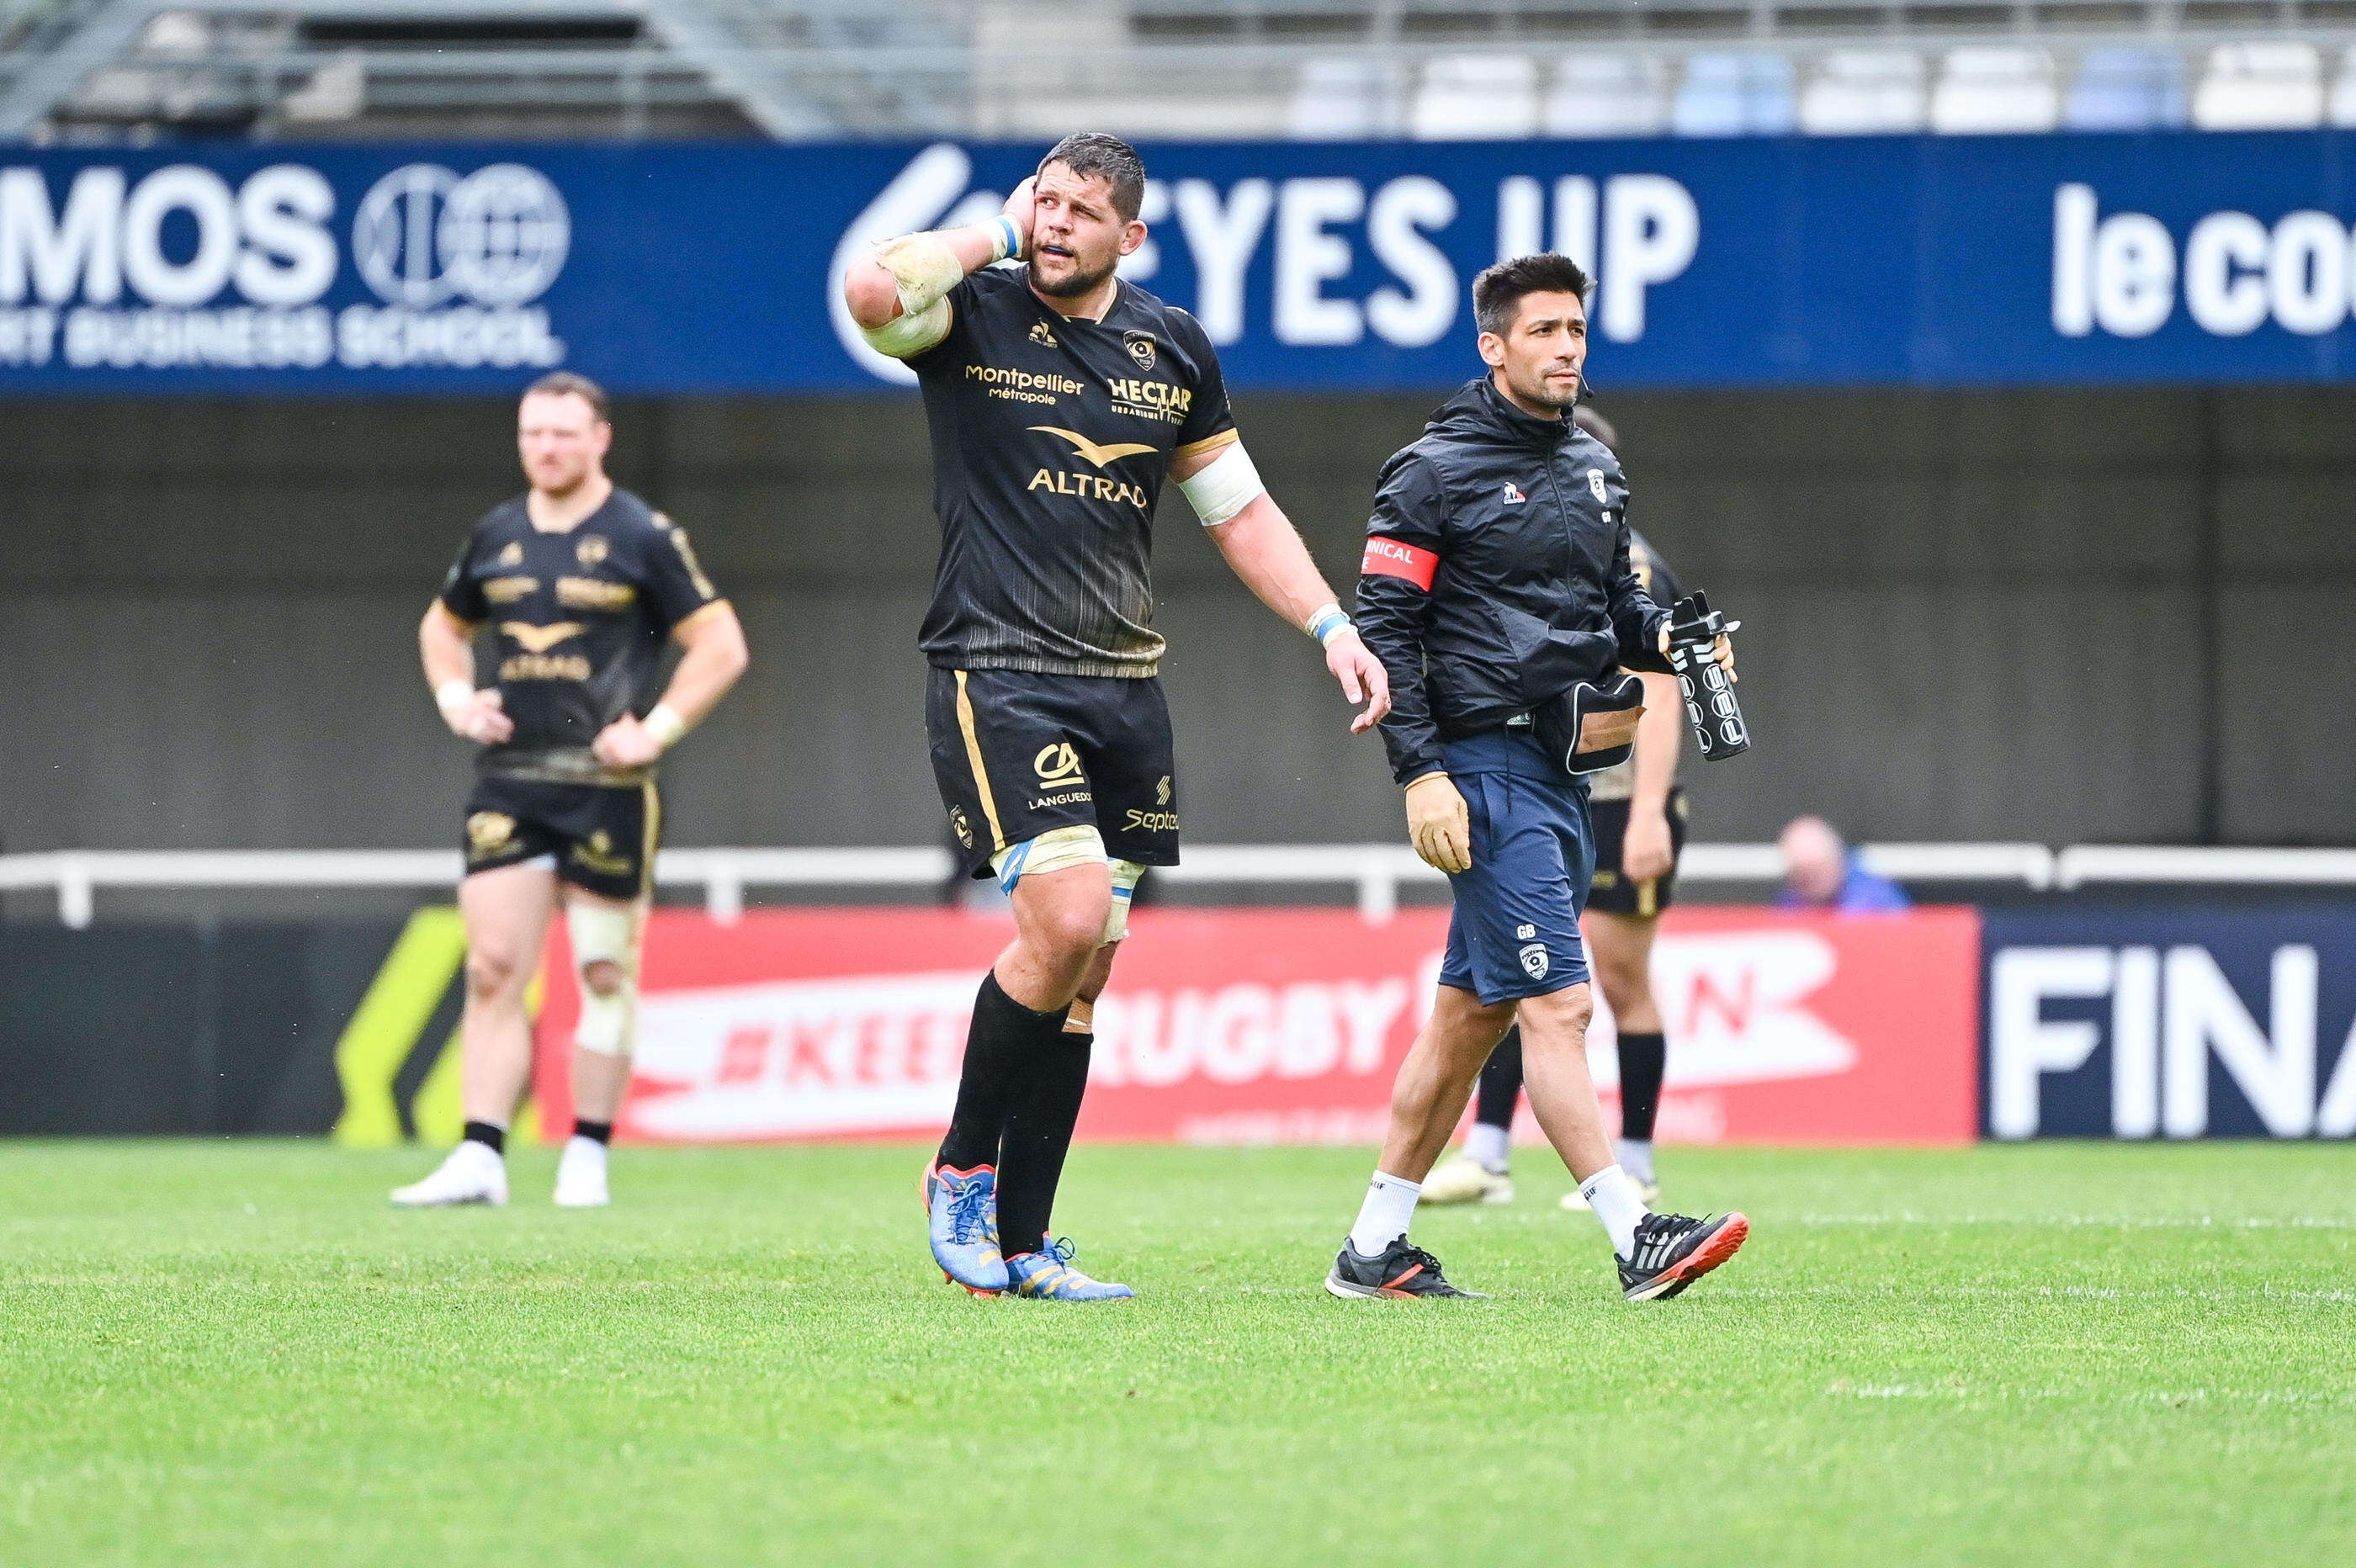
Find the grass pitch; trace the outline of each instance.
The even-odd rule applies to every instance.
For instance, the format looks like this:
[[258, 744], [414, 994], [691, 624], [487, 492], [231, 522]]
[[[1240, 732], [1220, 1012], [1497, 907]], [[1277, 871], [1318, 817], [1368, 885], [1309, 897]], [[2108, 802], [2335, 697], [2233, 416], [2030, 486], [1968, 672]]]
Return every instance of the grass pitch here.
[[1489, 1304], [1336, 1303], [1317, 1288], [1369, 1168], [1362, 1150], [1080, 1149], [1059, 1217], [1090, 1271], [1134, 1283], [1142, 1299], [1108, 1309], [972, 1299], [942, 1285], [925, 1256], [911, 1147], [617, 1152], [614, 1211], [554, 1211], [552, 1155], [521, 1152], [507, 1211], [394, 1212], [384, 1192], [431, 1161], [302, 1144], [0, 1144], [0, 1563], [744, 1563], [1239, 1562], [1912, 1563], [2344, 1562], [2356, 1532], [2356, 1149], [2323, 1147], [2058, 1146], [1943, 1153], [1668, 1152], [1663, 1169], [1679, 1208], [1744, 1207], [1756, 1230], [1736, 1261], [1673, 1303], [1623, 1306], [1593, 1221], [1554, 1209], [1567, 1179], [1543, 1151], [1519, 1151], [1520, 1203], [1425, 1214], [1417, 1235]]

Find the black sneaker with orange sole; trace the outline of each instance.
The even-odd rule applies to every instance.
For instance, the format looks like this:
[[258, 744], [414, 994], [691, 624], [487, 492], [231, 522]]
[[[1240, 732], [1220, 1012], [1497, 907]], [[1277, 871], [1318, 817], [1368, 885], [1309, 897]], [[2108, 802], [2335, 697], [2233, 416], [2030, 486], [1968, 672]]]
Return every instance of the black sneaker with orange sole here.
[[1719, 1217], [1697, 1219], [1677, 1215], [1648, 1214], [1637, 1224], [1633, 1256], [1619, 1263], [1619, 1277], [1624, 1298], [1631, 1301], [1665, 1299], [1682, 1292], [1696, 1280], [1730, 1259], [1749, 1236], [1749, 1221], [1740, 1211]]
[[1404, 1235], [1395, 1239], [1378, 1256], [1368, 1257], [1356, 1253], [1346, 1239], [1323, 1285], [1328, 1294], [1342, 1299], [1400, 1298], [1406, 1299], [1447, 1297], [1483, 1300], [1488, 1296], [1455, 1287], [1445, 1279], [1438, 1258], [1409, 1244]]

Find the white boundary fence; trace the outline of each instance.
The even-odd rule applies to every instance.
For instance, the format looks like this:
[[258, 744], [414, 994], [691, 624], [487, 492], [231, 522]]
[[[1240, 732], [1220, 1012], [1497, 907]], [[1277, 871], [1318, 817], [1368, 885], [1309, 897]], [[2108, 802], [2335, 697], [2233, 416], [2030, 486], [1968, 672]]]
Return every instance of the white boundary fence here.
[[[1924, 843], [1863, 846], [1868, 869], [1906, 882], [2017, 883], [2038, 891], [2108, 884], [2179, 884], [2356, 887], [2356, 849], [2076, 846], [2056, 851], [2036, 843]], [[54, 890], [62, 923], [79, 929], [92, 923], [99, 889], [430, 889], [454, 886], [462, 868], [456, 850], [73, 851], [0, 856], [0, 891]], [[711, 915], [725, 923], [742, 914], [747, 889], [848, 889], [946, 885], [953, 867], [945, 848], [713, 848], [664, 849], [658, 858], [657, 879], [664, 887], [701, 886]], [[1359, 910], [1371, 922], [1394, 915], [1403, 885], [1437, 885], [1444, 880], [1401, 844], [1189, 847], [1183, 865], [1153, 873], [1164, 884], [1354, 886]], [[1683, 883], [1762, 884], [1780, 879], [1783, 859], [1770, 844], [1695, 844], [1688, 846], [1678, 874]]]

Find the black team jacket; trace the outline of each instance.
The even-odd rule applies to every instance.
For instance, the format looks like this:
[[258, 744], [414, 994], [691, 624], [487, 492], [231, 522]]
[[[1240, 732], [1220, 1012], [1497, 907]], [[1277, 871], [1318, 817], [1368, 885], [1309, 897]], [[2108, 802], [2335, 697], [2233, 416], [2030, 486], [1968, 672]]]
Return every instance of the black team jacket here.
[[1582, 681], [1597, 681], [1616, 664], [1660, 670], [1656, 635], [1668, 613], [1653, 603], [1631, 569], [1626, 483], [1612, 452], [1566, 419], [1539, 420], [1513, 406], [1485, 377], [1470, 382], [1435, 412], [1420, 439], [1391, 456], [1381, 472], [1356, 597], [1356, 620], [1363, 640], [1387, 667], [1394, 708], [1380, 726], [1395, 776], [1401, 784], [1442, 767], [1440, 742], [1494, 730]]

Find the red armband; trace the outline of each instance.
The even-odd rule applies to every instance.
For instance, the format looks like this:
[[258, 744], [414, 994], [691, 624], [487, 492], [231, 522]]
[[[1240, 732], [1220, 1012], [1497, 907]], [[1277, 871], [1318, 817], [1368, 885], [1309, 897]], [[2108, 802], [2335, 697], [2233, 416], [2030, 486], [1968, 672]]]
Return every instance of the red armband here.
[[1440, 560], [1437, 554], [1387, 537], [1374, 536], [1369, 538], [1362, 564], [1362, 574], [1383, 574], [1403, 579], [1429, 592]]

